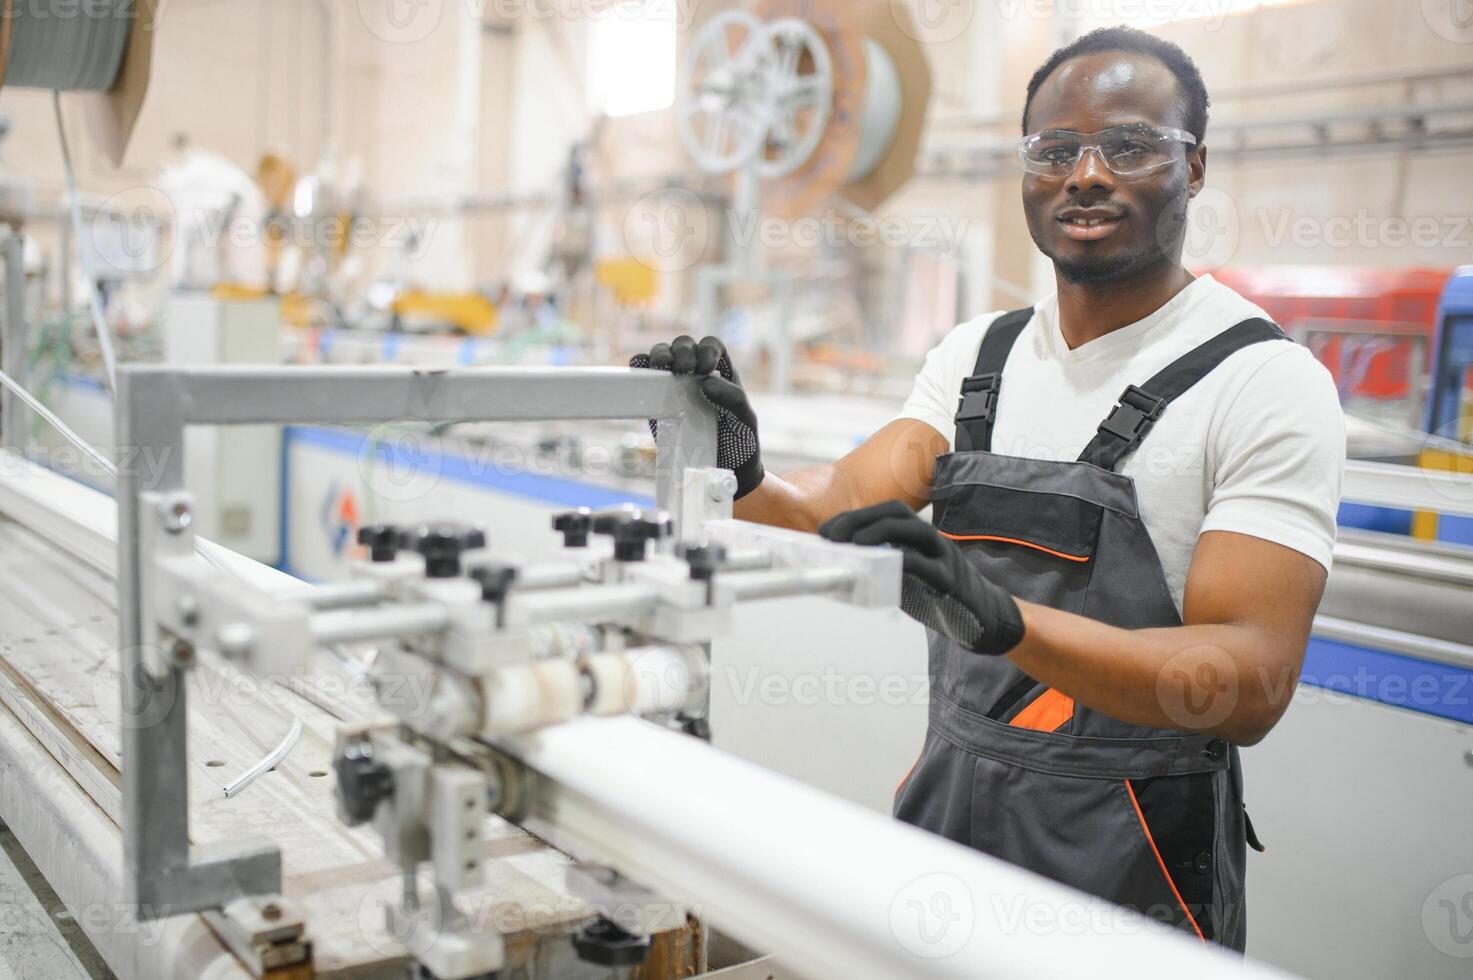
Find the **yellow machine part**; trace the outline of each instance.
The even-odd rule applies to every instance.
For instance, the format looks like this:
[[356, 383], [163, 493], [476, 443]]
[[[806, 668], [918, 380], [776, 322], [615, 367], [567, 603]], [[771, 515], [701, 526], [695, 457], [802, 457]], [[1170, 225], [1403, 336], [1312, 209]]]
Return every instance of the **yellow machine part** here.
[[458, 329], [469, 335], [485, 335], [494, 332], [499, 318], [497, 306], [486, 297], [475, 292], [461, 293], [433, 292], [418, 290], [405, 290], [397, 295], [393, 304], [393, 312], [402, 319], [442, 325]]
[[265, 298], [271, 294], [264, 288], [229, 282], [219, 282], [210, 289], [210, 298], [220, 302], [243, 301], [251, 301]]
[[627, 306], [641, 306], [649, 304], [658, 295], [658, 281], [656, 271], [653, 265], [633, 257], [623, 257], [601, 260], [595, 266], [595, 281], [611, 290], [619, 304]]
[[[1473, 476], [1473, 453], [1462, 453], [1438, 449], [1426, 449], [1421, 452], [1418, 462], [1421, 467], [1426, 469], [1451, 472]], [[1411, 531], [1412, 537], [1424, 540], [1437, 540], [1439, 528], [1439, 515], [1432, 511], [1416, 511], [1413, 516]]]

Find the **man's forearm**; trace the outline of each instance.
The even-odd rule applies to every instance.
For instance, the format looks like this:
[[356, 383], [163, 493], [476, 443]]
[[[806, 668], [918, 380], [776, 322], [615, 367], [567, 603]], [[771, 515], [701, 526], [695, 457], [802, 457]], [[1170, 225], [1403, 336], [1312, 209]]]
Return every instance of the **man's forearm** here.
[[1020, 603], [1025, 623], [1024, 640], [1007, 655], [1030, 676], [1089, 707], [1125, 722], [1147, 726], [1206, 732], [1245, 746], [1259, 741], [1280, 717], [1295, 687], [1303, 651], [1285, 650], [1262, 630], [1251, 625], [1209, 624], [1128, 631], [1081, 616], [1030, 603]]
[[839, 468], [830, 463], [808, 468], [780, 477], [770, 472], [766, 474], [761, 484], [734, 505], [734, 516], [739, 519], [811, 532], [831, 516], [849, 508], [852, 497], [848, 480]]

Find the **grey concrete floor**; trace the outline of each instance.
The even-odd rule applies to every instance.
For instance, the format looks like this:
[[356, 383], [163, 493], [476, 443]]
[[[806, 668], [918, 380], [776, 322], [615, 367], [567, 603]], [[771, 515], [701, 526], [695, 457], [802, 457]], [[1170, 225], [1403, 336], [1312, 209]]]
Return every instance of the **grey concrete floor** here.
[[75, 921], [7, 826], [0, 821], [0, 980], [113, 980], [114, 976], [98, 954], [79, 924]]

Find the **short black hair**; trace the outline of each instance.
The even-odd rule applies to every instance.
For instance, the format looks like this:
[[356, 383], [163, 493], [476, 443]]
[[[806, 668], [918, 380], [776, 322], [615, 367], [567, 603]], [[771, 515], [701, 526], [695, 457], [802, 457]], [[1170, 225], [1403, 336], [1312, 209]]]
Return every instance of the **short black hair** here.
[[1082, 55], [1108, 51], [1121, 51], [1148, 55], [1162, 62], [1173, 74], [1178, 86], [1185, 129], [1196, 137], [1200, 145], [1204, 138], [1208, 116], [1209, 97], [1199, 70], [1190, 57], [1176, 44], [1137, 29], [1120, 26], [1097, 29], [1054, 51], [1045, 63], [1035, 71], [1028, 84], [1022, 119], [1023, 136], [1028, 134], [1028, 115], [1036, 93], [1043, 83], [1063, 62]]

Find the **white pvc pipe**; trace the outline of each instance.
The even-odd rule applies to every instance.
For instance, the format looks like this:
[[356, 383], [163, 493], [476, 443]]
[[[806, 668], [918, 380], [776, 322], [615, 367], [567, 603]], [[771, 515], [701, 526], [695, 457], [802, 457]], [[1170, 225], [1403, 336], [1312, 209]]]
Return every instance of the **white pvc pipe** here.
[[1214, 980], [1284, 977], [1279, 971], [1231, 955], [1141, 916], [717, 751], [703, 742], [632, 718], [584, 718], [508, 741], [509, 750], [548, 779], [537, 787], [531, 829], [579, 853], [597, 857], [672, 900], [685, 902], [713, 924], [760, 951], [771, 951], [804, 976], [867, 980], [1091, 977]]

